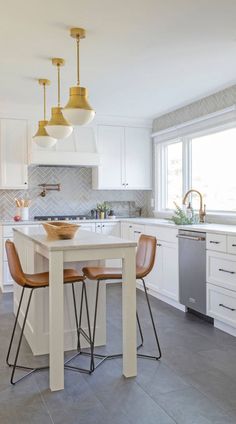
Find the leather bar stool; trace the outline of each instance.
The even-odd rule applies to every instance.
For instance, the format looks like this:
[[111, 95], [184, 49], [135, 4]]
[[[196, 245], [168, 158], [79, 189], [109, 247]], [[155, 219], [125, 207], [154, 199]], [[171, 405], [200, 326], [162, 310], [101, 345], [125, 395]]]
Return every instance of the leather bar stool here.
[[[34, 290], [44, 288], [49, 286], [49, 273], [45, 272], [32, 274], [25, 274], [22, 269], [18, 254], [15, 246], [13, 242], [8, 239], [5, 244], [9, 268], [12, 278], [18, 285], [22, 287], [22, 290], [18, 307], [12, 333], [6, 359], [7, 366], [13, 367], [10, 381], [13, 385], [35, 371], [48, 368], [48, 366], [44, 367], [36, 368], [18, 365], [17, 363], [26, 322], [31, 301]], [[64, 284], [72, 284], [72, 291], [75, 315], [77, 334], [77, 346], [78, 352], [64, 364], [69, 368], [71, 367], [67, 364], [76, 356], [82, 353], [80, 347], [80, 333], [87, 340], [91, 348], [91, 361], [89, 370], [82, 368], [78, 368], [79, 371], [91, 373], [93, 369], [93, 349], [89, 316], [87, 296], [85, 281], [85, 277], [73, 269], [64, 269]], [[25, 290], [29, 290], [29, 295], [18, 344], [14, 361], [12, 364], [9, 360], [11, 352], [17, 324], [20, 311], [25, 291]], [[78, 318], [74, 285], [73, 284], [78, 282], [82, 283], [81, 306], [79, 321]], [[89, 335], [81, 328], [83, 297], [85, 298], [85, 304], [87, 316], [88, 331]], [[14, 380], [14, 376], [16, 368], [30, 371], [22, 377], [15, 381]]]
[[[138, 354], [139, 357], [148, 358], [158, 360], [161, 358], [161, 351], [156, 328], [149, 298], [144, 278], [150, 273], [153, 267], [155, 259], [157, 242], [155, 237], [142, 234], [139, 239], [136, 256], [136, 279], [142, 281], [143, 286], [148, 308], [157, 348], [157, 355]], [[94, 346], [96, 327], [97, 311], [99, 292], [99, 285], [100, 281], [111, 280], [117, 280], [122, 279], [122, 271], [120, 268], [98, 267], [84, 267], [83, 270], [84, 275], [89, 279], [97, 282], [96, 292], [95, 307], [92, 341]], [[101, 361], [97, 364], [95, 368], [101, 364], [104, 360], [122, 356], [122, 354], [106, 355], [108, 356], [94, 354], [95, 357], [101, 358]], [[141, 336], [141, 343], [138, 348], [143, 345], [143, 336], [140, 324], [138, 313], [136, 312], [138, 328]]]

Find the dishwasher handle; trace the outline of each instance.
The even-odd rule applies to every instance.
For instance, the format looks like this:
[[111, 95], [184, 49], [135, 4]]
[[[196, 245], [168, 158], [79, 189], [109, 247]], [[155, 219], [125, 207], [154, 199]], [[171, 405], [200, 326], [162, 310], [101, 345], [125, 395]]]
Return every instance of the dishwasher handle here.
[[180, 235], [175, 236], [180, 239], [185, 239], [197, 241], [205, 241], [206, 239], [205, 237], [201, 236], [194, 236]]

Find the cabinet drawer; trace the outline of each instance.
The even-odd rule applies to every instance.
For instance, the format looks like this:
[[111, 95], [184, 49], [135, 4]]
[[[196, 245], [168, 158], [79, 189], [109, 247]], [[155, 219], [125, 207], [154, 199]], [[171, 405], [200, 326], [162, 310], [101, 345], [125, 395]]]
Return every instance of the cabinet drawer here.
[[234, 256], [225, 254], [216, 253], [208, 251], [207, 254], [207, 282], [209, 282], [232, 290], [236, 290], [236, 261]]
[[207, 286], [207, 315], [226, 323], [236, 328], [236, 293], [226, 289], [217, 287], [209, 284]]
[[206, 243], [207, 249], [222, 252], [226, 252], [227, 246], [227, 237], [226, 235], [218, 234], [207, 234], [206, 241], [208, 242]]
[[158, 226], [152, 226], [148, 225], [150, 226], [145, 226], [145, 234], [150, 235], [151, 235], [157, 238], [158, 241], [162, 241], [178, 244], [177, 233], [178, 235], [178, 230], [170, 228]]
[[227, 239], [227, 249], [228, 253], [235, 254], [236, 254], [236, 237], [234, 236], [228, 236]]

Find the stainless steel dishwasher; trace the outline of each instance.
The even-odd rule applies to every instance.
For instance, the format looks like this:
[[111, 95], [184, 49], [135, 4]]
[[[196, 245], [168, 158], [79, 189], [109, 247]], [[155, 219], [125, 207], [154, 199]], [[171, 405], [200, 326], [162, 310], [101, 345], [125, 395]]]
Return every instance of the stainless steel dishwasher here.
[[183, 230], [179, 230], [178, 236], [179, 242], [179, 289], [180, 303], [195, 311], [199, 312], [202, 314], [206, 315], [206, 234], [203, 232]]

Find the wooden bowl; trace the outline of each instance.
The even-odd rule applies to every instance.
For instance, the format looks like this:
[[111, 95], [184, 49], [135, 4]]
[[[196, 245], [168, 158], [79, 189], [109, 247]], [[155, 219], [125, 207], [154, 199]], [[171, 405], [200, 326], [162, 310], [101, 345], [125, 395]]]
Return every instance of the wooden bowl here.
[[43, 223], [43, 226], [50, 240], [58, 240], [62, 239], [64, 240], [69, 239], [73, 239], [80, 226], [80, 225], [62, 222], [54, 221], [49, 222]]

